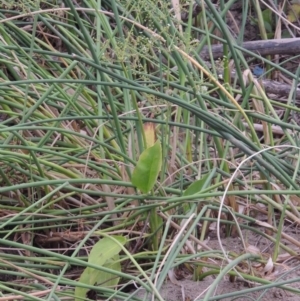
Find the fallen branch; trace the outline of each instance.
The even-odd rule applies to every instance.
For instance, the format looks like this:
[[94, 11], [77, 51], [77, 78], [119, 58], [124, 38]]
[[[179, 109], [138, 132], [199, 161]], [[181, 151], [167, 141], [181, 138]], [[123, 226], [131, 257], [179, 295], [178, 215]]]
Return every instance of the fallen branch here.
[[[235, 48], [237, 48], [243, 52], [245, 57], [252, 57], [252, 54], [248, 52], [256, 53], [261, 56], [272, 55], [296, 55], [300, 54], [300, 38], [288, 38], [284, 39], [260, 40], [241, 43], [243, 44], [239, 46], [238, 45], [234, 45]], [[204, 46], [199, 56], [204, 60], [210, 60], [210, 51], [214, 59], [223, 58], [223, 44], [217, 44], [215, 45], [211, 45], [210, 47]]]
[[[245, 42], [239, 48], [242, 52], [244, 49], [244, 57], [250, 57], [253, 55], [250, 52], [258, 54], [262, 56], [269, 55], [296, 55], [300, 54], [300, 38], [292, 38], [290, 39], [284, 39], [262, 40], [257, 41]], [[271, 93], [276, 95], [279, 97], [288, 97], [291, 92], [292, 87], [291, 85], [276, 81], [267, 79], [260, 79], [260, 82], [267, 93]], [[222, 43], [217, 45], [211, 45], [211, 53], [213, 58], [215, 59], [223, 57], [223, 47]], [[208, 67], [210, 67], [211, 63], [207, 61], [209, 58], [209, 48], [205, 46], [203, 50], [201, 51], [200, 56], [204, 60]], [[295, 99], [300, 100], [300, 88], [297, 87], [294, 92], [295, 92]], [[237, 76], [234, 70], [231, 73], [232, 80]], [[224, 70], [219, 70], [219, 73], [222, 74]]]

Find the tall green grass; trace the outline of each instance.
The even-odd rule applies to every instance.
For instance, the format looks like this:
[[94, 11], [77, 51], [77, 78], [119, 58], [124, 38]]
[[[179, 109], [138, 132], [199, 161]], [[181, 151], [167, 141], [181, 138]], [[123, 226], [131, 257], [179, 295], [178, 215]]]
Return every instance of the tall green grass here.
[[[192, 18], [193, 4], [182, 7], [176, 12], [168, 1], [67, 1], [5, 3], [0, 10], [0, 173], [1, 179], [0, 222], [0, 300], [20, 294], [26, 300], [74, 300], [74, 290], [77, 285], [95, 291], [99, 298], [130, 300], [143, 300], [123, 290], [130, 282], [144, 288], [149, 297], [154, 291], [156, 299], [163, 300], [159, 292], [171, 269], [188, 268], [195, 281], [211, 274], [218, 275], [202, 300], [212, 300], [213, 290], [225, 275], [242, 278], [262, 285], [251, 290], [267, 290], [274, 285], [299, 294], [291, 284], [300, 281], [297, 277], [288, 282], [272, 282], [255, 270], [257, 260], [265, 267], [270, 257], [275, 267], [280, 261], [280, 254], [297, 255], [298, 242], [287, 233], [287, 220], [293, 224], [299, 223], [299, 160], [298, 151], [300, 126], [293, 120], [299, 112], [292, 90], [286, 105], [265, 94], [258, 81], [249, 72], [247, 84], [242, 77], [251, 69], [241, 50], [242, 34], [235, 36], [227, 26], [225, 16], [234, 1], [216, 7], [211, 1], [197, 2], [203, 11]], [[162, 146], [163, 163], [159, 177], [151, 194], [142, 194], [131, 183], [132, 172], [146, 145], [144, 127], [145, 122], [154, 123], [157, 137]], [[91, 249], [100, 238], [122, 234], [127, 240], [120, 254], [121, 272], [87, 262]], [[121, 279], [117, 287], [79, 283], [78, 279], [85, 267], [113, 273]], [[205, 45], [211, 46], [215, 40], [224, 45], [224, 57], [217, 61], [203, 62], [200, 53]], [[267, 240], [273, 247], [255, 253], [247, 241], [250, 234]], [[223, 247], [221, 237], [240, 236], [242, 242], [238, 252]], [[155, 234], [148, 221], [156, 214], [160, 221], [160, 240], [155, 249], [152, 244]], [[212, 249], [207, 238], [214, 224], [220, 247]], [[252, 6], [246, 0], [242, 9], [242, 24], [246, 24]], [[282, 65], [279, 70], [297, 86], [299, 78]], [[231, 80], [228, 72], [233, 61], [237, 77]], [[270, 70], [278, 68], [270, 60], [261, 58]], [[182, 21], [179, 17], [184, 9], [189, 12], [189, 20]], [[237, 297], [249, 291], [241, 290], [225, 297]], [[275, 134], [272, 128], [277, 125], [283, 134]], [[226, 296], [213, 296], [214, 300], [221, 300]], [[219, 76], [219, 69], [224, 70], [223, 79]], [[214, 35], [217, 27], [222, 37]], [[256, 130], [260, 124], [263, 131]]]

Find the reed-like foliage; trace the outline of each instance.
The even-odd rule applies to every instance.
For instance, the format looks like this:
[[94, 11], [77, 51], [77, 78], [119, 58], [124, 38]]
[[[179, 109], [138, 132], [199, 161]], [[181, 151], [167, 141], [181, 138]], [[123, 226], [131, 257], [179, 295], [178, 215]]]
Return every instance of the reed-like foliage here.
[[[159, 291], [171, 270], [187, 269], [196, 281], [210, 274], [219, 274], [202, 300], [222, 300], [223, 296], [212, 296], [214, 289], [226, 274], [262, 284], [256, 290], [267, 290], [275, 284], [256, 269], [255, 261], [265, 267], [270, 257], [274, 266], [281, 261], [282, 252], [293, 258], [300, 244], [286, 232], [287, 220], [294, 225], [299, 223], [299, 126], [295, 120], [299, 111], [293, 90], [285, 103], [267, 95], [250, 72], [251, 61], [246, 61], [241, 50], [244, 28], [235, 34], [229, 29], [225, 17], [234, 1], [222, 2], [218, 7], [209, 0], [177, 5], [177, 1], [131, 0], [48, 1], [19, 1], [16, 5], [5, 0], [0, 9], [0, 196], [0, 300], [13, 300], [16, 295], [23, 296], [24, 300], [74, 300], [75, 286], [84, 287], [106, 300], [143, 300], [132, 293], [125, 292], [124, 288], [133, 282], [147, 293], [162, 301]], [[156, 138], [161, 141], [163, 161], [160, 174], [151, 193], [143, 194], [132, 185], [131, 176], [137, 161], [147, 145], [144, 127], [145, 122], [155, 126]], [[87, 260], [92, 247], [99, 239], [115, 235], [124, 236], [126, 241], [120, 254], [121, 271], [94, 264]], [[116, 274], [120, 279], [118, 286], [108, 287], [103, 283], [92, 285], [77, 282], [85, 267]], [[216, 42], [224, 44], [224, 58], [203, 62], [200, 54], [204, 46], [210, 47]], [[262, 23], [260, 1], [243, 1], [241, 25], [246, 26], [252, 7]], [[267, 58], [261, 58], [270, 73], [277, 68], [297, 86], [299, 76]], [[237, 251], [221, 245], [224, 232], [230, 238], [240, 236], [241, 244]], [[263, 239], [271, 245], [266, 251], [255, 247], [248, 240], [249, 234]], [[208, 238], [210, 231], [217, 233], [218, 247], [211, 247]], [[300, 292], [288, 283], [283, 288], [296, 293]], [[235, 68], [235, 78], [230, 77], [231, 63]], [[239, 291], [227, 296], [233, 298], [247, 291]], [[195, 4], [201, 12], [194, 17]], [[276, 285], [282, 287], [284, 283], [278, 278]], [[254, 52], [252, 61], [259, 56]]]

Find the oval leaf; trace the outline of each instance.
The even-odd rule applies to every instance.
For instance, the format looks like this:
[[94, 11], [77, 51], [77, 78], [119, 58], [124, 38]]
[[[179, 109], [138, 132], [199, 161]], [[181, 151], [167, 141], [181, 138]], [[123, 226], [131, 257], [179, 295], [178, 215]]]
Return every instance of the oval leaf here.
[[[119, 252], [121, 251], [121, 247], [115, 241], [108, 237], [105, 237], [97, 242], [93, 247], [89, 256], [88, 261], [89, 263], [108, 268], [117, 271], [121, 270], [120, 264], [118, 263], [119, 257]], [[89, 267], [87, 267], [82, 273], [78, 282], [89, 285], [94, 285], [98, 283], [103, 286], [113, 285], [118, 283], [119, 280], [120, 279], [113, 274]], [[82, 287], [75, 287], [75, 301], [80, 301], [86, 299], [86, 293], [90, 290]], [[115, 239], [123, 245], [126, 243], [126, 239], [122, 236], [113, 236], [114, 240]]]
[[161, 145], [158, 140], [153, 146], [148, 148], [142, 152], [135, 168], [133, 172], [131, 181], [133, 185], [139, 189], [142, 193], [147, 193], [153, 188], [159, 174], [161, 168], [162, 162], [162, 152]]
[[213, 178], [215, 174], [216, 169], [213, 169], [210, 173], [205, 175], [200, 179], [195, 181], [184, 191], [183, 196], [190, 196], [198, 193], [201, 192], [202, 189], [205, 189], [210, 185]]
[[[118, 277], [114, 274], [107, 272], [102, 271], [98, 271], [98, 273], [96, 281], [97, 285], [99, 285], [103, 287], [107, 287], [114, 288], [118, 283], [120, 279], [120, 277]], [[121, 267], [119, 255], [116, 255], [111, 258], [113, 259], [108, 260], [104, 266], [104, 267], [112, 270], [121, 272]]]
[[[110, 259], [121, 251], [121, 248], [115, 241], [108, 237], [105, 237], [97, 242], [93, 247], [90, 253], [88, 260], [88, 262], [97, 265], [101, 265], [105, 264], [106, 261]], [[118, 241], [123, 245], [125, 244], [126, 240], [126, 238], [122, 236], [111, 236]]]

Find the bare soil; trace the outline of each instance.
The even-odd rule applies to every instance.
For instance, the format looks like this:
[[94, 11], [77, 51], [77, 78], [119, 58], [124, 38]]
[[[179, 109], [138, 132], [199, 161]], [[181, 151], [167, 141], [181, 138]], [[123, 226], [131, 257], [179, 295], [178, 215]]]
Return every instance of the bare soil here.
[[[238, 278], [232, 283], [227, 275], [218, 285], [210, 300], [217, 301], [217, 300], [228, 301], [248, 301], [252, 300], [259, 301], [283, 300], [290, 301], [300, 301], [300, 296], [292, 292], [275, 287], [268, 289], [258, 289], [262, 285], [247, 282], [244, 279]], [[160, 292], [165, 301], [199, 301], [203, 299], [207, 291], [216, 279], [216, 275], [207, 277], [202, 281], [192, 281], [190, 275], [189, 279], [178, 280], [176, 284], [172, 283], [170, 279], [166, 280], [161, 289]], [[299, 259], [291, 256], [287, 256], [285, 261], [275, 263], [271, 272], [267, 276], [262, 274], [262, 278], [274, 282], [282, 282], [286, 280], [291, 280], [300, 276], [300, 268]], [[256, 248], [265, 257], [271, 257], [274, 246], [266, 239], [252, 233], [253, 232], [243, 232], [243, 236], [247, 244]], [[221, 241], [226, 251], [233, 251], [238, 253], [242, 253], [243, 247], [240, 238], [223, 238]], [[299, 235], [294, 226], [286, 228], [284, 232], [294, 238], [299, 240]], [[206, 244], [210, 247], [216, 250], [220, 249], [219, 243], [217, 239], [212, 239]], [[142, 289], [137, 289], [134, 296], [143, 299], [145, 296], [145, 291]], [[300, 283], [295, 282], [288, 285], [291, 287], [300, 289]], [[296, 250], [296, 246], [291, 246], [289, 242], [283, 239], [282, 242], [286, 245]], [[236, 292], [236, 296], [226, 297], [220, 297], [223, 295]], [[149, 294], [145, 300], [153, 300]], [[281, 255], [288, 255], [283, 249]], [[241, 291], [247, 292], [241, 296]], [[216, 233], [210, 233], [211, 237]]]
[[[220, 283], [216, 290], [214, 295], [216, 297], [209, 300], [236, 301], [246, 301], [255, 300], [266, 301], [279, 300], [298, 301], [300, 300], [300, 296], [297, 296], [292, 293], [283, 290], [278, 288], [273, 288], [266, 291], [264, 290], [259, 291], [255, 292], [249, 292], [245, 295], [227, 298], [219, 298], [216, 296], [223, 295], [229, 293], [236, 292], [247, 289], [247, 288], [243, 282], [239, 282], [231, 283], [228, 279], [224, 279], [224, 281]], [[189, 280], [180, 281], [181, 286], [175, 285], [169, 281], [163, 285], [161, 290], [161, 294], [165, 301], [199, 301], [203, 299], [207, 290], [212, 283], [214, 279], [206, 279], [203, 281], [196, 282]], [[142, 290], [137, 292], [136, 296], [142, 298], [144, 294]], [[151, 301], [151, 295], [146, 299]]]

